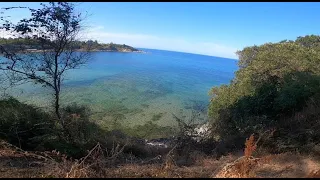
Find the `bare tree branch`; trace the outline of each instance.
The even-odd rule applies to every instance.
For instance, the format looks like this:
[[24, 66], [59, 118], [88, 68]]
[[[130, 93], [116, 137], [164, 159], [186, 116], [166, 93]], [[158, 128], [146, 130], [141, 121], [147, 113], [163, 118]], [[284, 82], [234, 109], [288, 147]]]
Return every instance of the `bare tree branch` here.
[[[14, 7], [2, 8], [3, 10], [20, 9], [18, 8], [28, 9], [31, 14], [31, 18], [26, 18], [21, 20], [16, 24], [6, 20], [4, 15], [0, 19], [4, 22], [0, 29], [4, 30], [13, 34], [16, 37], [17, 43], [4, 43], [0, 44], [0, 53], [6, 59], [0, 59], [0, 69], [3, 72], [10, 72], [10, 81], [15, 83], [20, 82], [26, 82], [30, 80], [35, 83], [39, 83], [52, 89], [55, 103], [54, 104], [55, 113], [58, 120], [64, 129], [66, 131], [65, 120], [61, 117], [60, 108], [60, 94], [62, 77], [67, 70], [74, 69], [86, 63], [88, 56], [88, 52], [79, 52], [75, 53], [75, 43], [81, 28], [81, 24], [83, 20], [81, 13], [76, 13], [74, 4], [66, 2], [51, 2], [47, 4], [41, 4], [42, 8], [38, 9], [34, 9], [26, 7]], [[31, 46], [41, 52], [34, 52], [30, 51]], [[67, 137], [69, 132], [65, 131]]]

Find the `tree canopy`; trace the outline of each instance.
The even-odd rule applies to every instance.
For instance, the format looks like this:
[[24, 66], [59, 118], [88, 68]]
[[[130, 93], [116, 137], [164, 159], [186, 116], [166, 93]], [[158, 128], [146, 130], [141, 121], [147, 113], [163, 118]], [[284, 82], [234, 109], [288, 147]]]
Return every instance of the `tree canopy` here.
[[[240, 68], [235, 74], [235, 77], [230, 84], [212, 88], [210, 92], [212, 96], [211, 102], [209, 108], [209, 114], [214, 130], [214, 135], [224, 139], [235, 137], [247, 137], [254, 133], [261, 133], [271, 129], [277, 129], [279, 133], [277, 137], [279, 141], [284, 142], [284, 137], [291, 138], [290, 142], [286, 140], [286, 146], [300, 145], [310, 139], [320, 138], [320, 134], [314, 133], [311, 135], [306, 131], [301, 131], [308, 129], [315, 132], [316, 123], [318, 126], [319, 118], [314, 116], [320, 111], [310, 112], [312, 108], [319, 107], [320, 103], [317, 97], [320, 97], [320, 36], [310, 35], [312, 36], [299, 37], [294, 41], [289, 41], [285, 40], [278, 43], [267, 43], [260, 46], [256, 46], [247, 47], [242, 50], [237, 52], [239, 59], [238, 64]], [[305, 115], [299, 119], [296, 119], [298, 113]], [[297, 135], [298, 132], [302, 134]]]
[[[81, 13], [76, 13], [74, 4], [65, 2], [51, 2], [47, 4], [41, 4], [42, 8], [37, 9], [27, 8], [31, 14], [30, 18], [21, 19], [18, 23], [13, 23], [9, 21], [5, 20], [1, 29], [10, 33], [17, 38], [5, 40], [11, 43], [0, 43], [0, 53], [5, 57], [0, 60], [0, 70], [7, 75], [8, 79], [14, 82], [29, 81], [50, 88], [53, 92], [54, 102], [53, 108], [56, 115], [58, 124], [63, 127], [64, 137], [69, 138], [71, 134], [67, 131], [65, 119], [60, 111], [60, 99], [61, 85], [66, 71], [77, 68], [86, 63], [89, 54], [85, 52], [76, 52], [75, 44], [78, 40], [78, 36], [82, 26], [82, 17]], [[31, 47], [35, 47], [40, 50], [40, 53], [33, 53], [28, 50]], [[9, 7], [8, 9], [13, 9], [16, 7]]]

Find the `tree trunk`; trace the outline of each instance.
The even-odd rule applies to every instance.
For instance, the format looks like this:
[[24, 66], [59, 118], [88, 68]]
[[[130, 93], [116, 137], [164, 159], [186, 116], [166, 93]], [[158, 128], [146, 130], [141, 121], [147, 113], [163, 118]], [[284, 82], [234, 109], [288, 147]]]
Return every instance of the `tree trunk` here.
[[55, 111], [58, 121], [60, 121], [61, 124], [63, 129], [63, 138], [66, 138], [66, 140], [72, 143], [73, 143], [72, 137], [71, 134], [66, 126], [64, 118], [61, 117], [60, 108], [60, 101], [59, 103], [60, 98], [60, 94], [59, 90], [56, 89], [55, 96]]
[[55, 112], [58, 119], [61, 123], [62, 126], [64, 126], [64, 122], [62, 118], [61, 119], [60, 109], [60, 105], [59, 101], [60, 97], [60, 92], [57, 90], [56, 89], [55, 96]]
[[59, 103], [60, 97], [60, 79], [58, 73], [58, 61], [59, 51], [57, 51], [55, 55], [55, 60], [54, 81], [55, 99], [55, 111], [58, 121], [60, 121], [61, 124], [63, 128], [63, 131], [68, 134], [67, 129], [65, 125], [64, 118], [61, 117], [60, 110], [60, 101]]

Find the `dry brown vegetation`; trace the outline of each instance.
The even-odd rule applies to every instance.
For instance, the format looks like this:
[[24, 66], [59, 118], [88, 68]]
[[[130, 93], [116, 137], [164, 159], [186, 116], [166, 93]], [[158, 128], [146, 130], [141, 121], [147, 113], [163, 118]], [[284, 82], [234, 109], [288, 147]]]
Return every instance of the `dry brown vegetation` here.
[[[55, 151], [49, 152], [28, 152], [14, 146], [4, 141], [0, 142], [0, 178], [11, 177], [54, 177], [69, 178], [92, 177], [170, 177], [185, 178], [192, 177], [199, 178], [212, 177], [225, 178], [229, 177], [234, 178], [263, 177], [261, 178], [270, 177], [272, 178], [277, 177], [285, 178], [290, 177], [320, 177], [320, 163], [312, 157], [294, 153], [287, 153], [268, 155], [259, 155], [259, 153], [253, 153], [256, 149], [256, 145], [253, 134], [245, 143], [244, 156], [231, 154], [223, 156], [218, 159], [195, 152], [191, 156], [194, 163], [188, 166], [179, 165], [179, 159], [175, 158], [174, 148], [164, 157], [162, 162], [147, 163], [135, 162], [130, 162], [117, 164], [113, 161], [121, 152], [121, 147], [115, 146], [114, 150], [107, 156], [103, 152], [103, 148], [98, 144], [84, 157], [78, 160], [73, 160]], [[255, 154], [256, 157], [251, 156]]]

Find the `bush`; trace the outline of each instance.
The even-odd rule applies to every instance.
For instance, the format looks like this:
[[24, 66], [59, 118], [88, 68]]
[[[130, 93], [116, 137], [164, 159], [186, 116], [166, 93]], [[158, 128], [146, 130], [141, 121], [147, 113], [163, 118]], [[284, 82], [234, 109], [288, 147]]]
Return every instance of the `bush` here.
[[[240, 69], [236, 73], [236, 77], [229, 85], [213, 88], [211, 92], [213, 96], [209, 108], [209, 114], [211, 118], [211, 123], [214, 128], [213, 135], [224, 141], [232, 139], [236, 139], [248, 137], [253, 133], [260, 135], [264, 132], [272, 129], [276, 130], [271, 139], [263, 139], [262, 143], [277, 152], [282, 151], [287, 151], [295, 149], [303, 150], [302, 146], [319, 143], [317, 130], [320, 111], [319, 107], [320, 103], [317, 99], [320, 95], [320, 52], [315, 43], [320, 44], [314, 36], [309, 36], [305, 37], [299, 37], [296, 42], [291, 41], [289, 42], [285, 41], [278, 43], [270, 43], [259, 46], [248, 47], [243, 50], [238, 52]], [[240, 143], [237, 148], [245, 148]], [[234, 140], [233, 144], [238, 144]]]
[[64, 138], [59, 138], [62, 134], [62, 129], [55, 123], [53, 115], [31, 105], [22, 103], [12, 97], [0, 100], [0, 138], [3, 139], [12, 144], [26, 150], [37, 150], [41, 151], [48, 150], [57, 150], [70, 156], [75, 157], [80, 157], [86, 154], [86, 150], [91, 149], [99, 141], [104, 141], [104, 131], [100, 129], [97, 124], [89, 120], [90, 111], [87, 107], [74, 104], [67, 106], [62, 109], [63, 115], [67, 123], [67, 129], [71, 136], [72, 141], [65, 141]]
[[[91, 111], [88, 107], [81, 105], [73, 104], [65, 106], [61, 109], [62, 117], [66, 123], [66, 127], [65, 131], [68, 132], [69, 138], [59, 138], [51, 142], [48, 142], [47, 145], [70, 156], [75, 157], [81, 157], [87, 153], [87, 150], [91, 149], [99, 142], [103, 143], [105, 139], [105, 132], [99, 126], [99, 125], [89, 119]], [[65, 135], [61, 128], [57, 128], [60, 134]]]
[[53, 136], [54, 127], [54, 123], [50, 115], [39, 109], [33, 106], [22, 103], [15, 99], [12, 97], [0, 100], [0, 138], [1, 138], [21, 148], [29, 150], [39, 148], [44, 140], [49, 139]]

